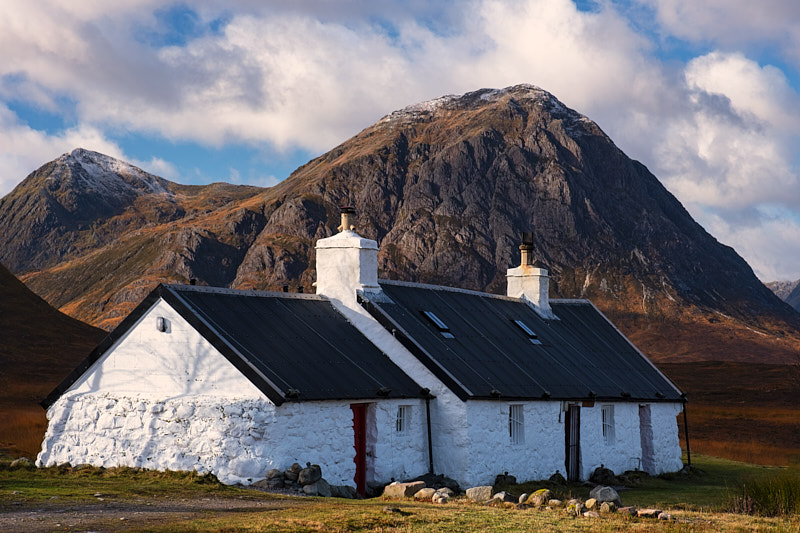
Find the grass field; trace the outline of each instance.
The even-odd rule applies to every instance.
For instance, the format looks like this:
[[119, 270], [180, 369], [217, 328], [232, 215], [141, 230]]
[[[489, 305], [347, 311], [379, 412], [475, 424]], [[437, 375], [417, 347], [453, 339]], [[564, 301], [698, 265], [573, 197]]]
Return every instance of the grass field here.
[[[188, 473], [135, 472], [129, 469], [10, 469], [7, 461], [0, 462], [0, 530], [45, 531], [60, 529], [104, 529], [146, 531], [321, 531], [326, 532], [349, 531], [470, 531], [500, 532], [523, 531], [667, 531], [800, 531], [800, 517], [796, 514], [768, 517], [727, 512], [741, 480], [792, 474], [800, 484], [800, 472], [791, 469], [757, 466], [699, 455], [694, 462], [705, 474], [683, 477], [645, 479], [640, 485], [620, 492], [624, 505], [664, 508], [674, 515], [674, 521], [667, 522], [607, 515], [597, 518], [571, 517], [561, 510], [511, 509], [487, 507], [460, 499], [444, 505], [383, 499], [353, 500], [289, 497], [222, 485], [211, 478]], [[587, 487], [573, 485], [557, 489], [559, 495], [586, 497]], [[512, 486], [514, 492], [529, 491], [540, 484]], [[400, 512], [386, 513], [385, 506], [396, 507]]]

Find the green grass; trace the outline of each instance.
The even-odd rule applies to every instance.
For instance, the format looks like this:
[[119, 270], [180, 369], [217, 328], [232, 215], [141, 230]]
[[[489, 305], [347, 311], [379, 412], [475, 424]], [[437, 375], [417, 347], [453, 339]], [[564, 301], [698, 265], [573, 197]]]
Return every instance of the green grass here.
[[221, 483], [212, 475], [200, 475], [195, 472], [151, 471], [138, 470], [126, 467], [112, 468], [79, 467], [75, 468], [65, 467], [37, 468], [33, 466], [10, 468], [10, 461], [0, 461], [0, 505], [9, 501], [38, 502], [56, 498], [65, 501], [81, 502], [86, 501], [96, 501], [94, 495], [99, 493], [122, 500], [167, 493], [173, 496], [189, 497], [211, 494], [226, 494], [238, 490]]
[[765, 473], [745, 479], [739, 481], [734, 489], [730, 490], [728, 494], [728, 509], [734, 512], [741, 512], [766, 516], [782, 516], [800, 513], [800, 470], [794, 469], [778, 473]]
[[[665, 508], [677, 519], [667, 522], [610, 515], [592, 519], [570, 517], [562, 510], [511, 509], [489, 507], [471, 503], [461, 498], [444, 505], [402, 500], [347, 500], [280, 496], [223, 485], [212, 476], [201, 476], [195, 473], [138, 471], [128, 468], [10, 468], [8, 459], [0, 459], [0, 514], [16, 505], [31, 509], [84, 504], [89, 507], [124, 503], [132, 508], [150, 510], [180, 502], [206, 500], [214, 503], [206, 508], [175, 512], [164, 518], [126, 522], [126, 527], [139, 531], [218, 531], [237, 532], [260, 531], [417, 531], [424, 532], [457, 531], [469, 532], [556, 531], [641, 531], [645, 532], [800, 531], [800, 516], [797, 512], [777, 517], [755, 516], [728, 512], [731, 492], [743, 481], [797, 473], [787, 469], [757, 466], [698, 455], [693, 463], [705, 473], [700, 475], [645, 478], [640, 484], [620, 493], [625, 505]], [[575, 484], [562, 487], [550, 487], [557, 496], [588, 497], [588, 488]], [[512, 493], [530, 492], [547, 485], [542, 482], [508, 486]], [[100, 513], [88, 529], [106, 529], [118, 525]], [[386, 513], [385, 506], [399, 507], [400, 513]], [[106, 500], [98, 501], [97, 492]]]

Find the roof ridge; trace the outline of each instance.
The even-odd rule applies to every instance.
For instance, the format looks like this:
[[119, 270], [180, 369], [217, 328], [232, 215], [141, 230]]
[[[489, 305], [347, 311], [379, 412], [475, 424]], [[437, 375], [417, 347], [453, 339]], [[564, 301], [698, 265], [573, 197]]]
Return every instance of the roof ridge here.
[[273, 291], [246, 290], [222, 287], [204, 286], [180, 284], [162, 284], [167, 289], [176, 291], [195, 292], [201, 292], [217, 294], [224, 294], [240, 296], [271, 297], [312, 300], [317, 301], [328, 301], [327, 297], [311, 293], [296, 293]]
[[429, 284], [383, 279], [379, 279], [378, 284], [384, 284], [409, 287], [462, 293], [479, 296], [495, 298], [509, 301], [522, 302], [522, 298], [511, 297], [506, 295], [502, 295], [479, 291], [468, 289]]

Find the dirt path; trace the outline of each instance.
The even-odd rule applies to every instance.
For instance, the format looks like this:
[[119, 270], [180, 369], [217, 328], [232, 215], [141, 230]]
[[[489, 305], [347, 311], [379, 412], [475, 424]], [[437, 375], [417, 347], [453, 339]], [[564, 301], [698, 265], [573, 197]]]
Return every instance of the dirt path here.
[[301, 498], [293, 499], [270, 499], [206, 496], [194, 499], [186, 498], [145, 498], [119, 501], [100, 495], [95, 502], [66, 502], [56, 499], [45, 502], [29, 502], [23, 501], [0, 504], [0, 532], [21, 532], [84, 531], [101, 532], [145, 529], [202, 517], [209, 518], [235, 513], [264, 510], [275, 510], [305, 505], [310, 502]]

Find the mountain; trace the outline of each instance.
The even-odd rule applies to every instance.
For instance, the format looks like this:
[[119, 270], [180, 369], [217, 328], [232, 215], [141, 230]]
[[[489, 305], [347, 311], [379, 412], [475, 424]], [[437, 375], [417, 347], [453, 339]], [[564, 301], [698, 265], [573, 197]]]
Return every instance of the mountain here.
[[59, 312], [29, 290], [2, 265], [0, 265], [0, 352], [0, 450], [30, 456], [38, 451], [46, 423], [45, 414], [38, 403], [84, 359], [106, 334], [103, 330], [90, 326]]
[[800, 311], [800, 280], [794, 281], [776, 281], [764, 284], [777, 295], [777, 296], [797, 310]]
[[[24, 398], [39, 401], [84, 358], [106, 334], [103, 330], [85, 324], [58, 311], [32, 292], [2, 265], [0, 265], [0, 329], [3, 333], [0, 338], [0, 404], [7, 398]], [[37, 389], [21, 395], [9, 395], [9, 391], [17, 388], [24, 382]]]
[[340, 205], [352, 205], [358, 210], [358, 231], [380, 243], [379, 268], [382, 277], [444, 284], [501, 293], [505, 290], [505, 269], [519, 263], [517, 247], [522, 230], [534, 232], [535, 255], [551, 269], [553, 296], [590, 298], [641, 347], [656, 359], [676, 361], [710, 359], [791, 363], [800, 351], [800, 316], [759, 282], [743, 259], [709, 235], [643, 165], [624, 155], [594, 122], [561, 104], [553, 95], [530, 85], [439, 98], [392, 113], [344, 143], [301, 167], [280, 185], [267, 189], [219, 184], [189, 187], [172, 183], [102, 155], [78, 149], [35, 171], [0, 202], [0, 256], [33, 290], [67, 313], [108, 329], [117, 323], [156, 282], [197, 280], [201, 283], [243, 288], [312, 290], [314, 240], [334, 234]]

